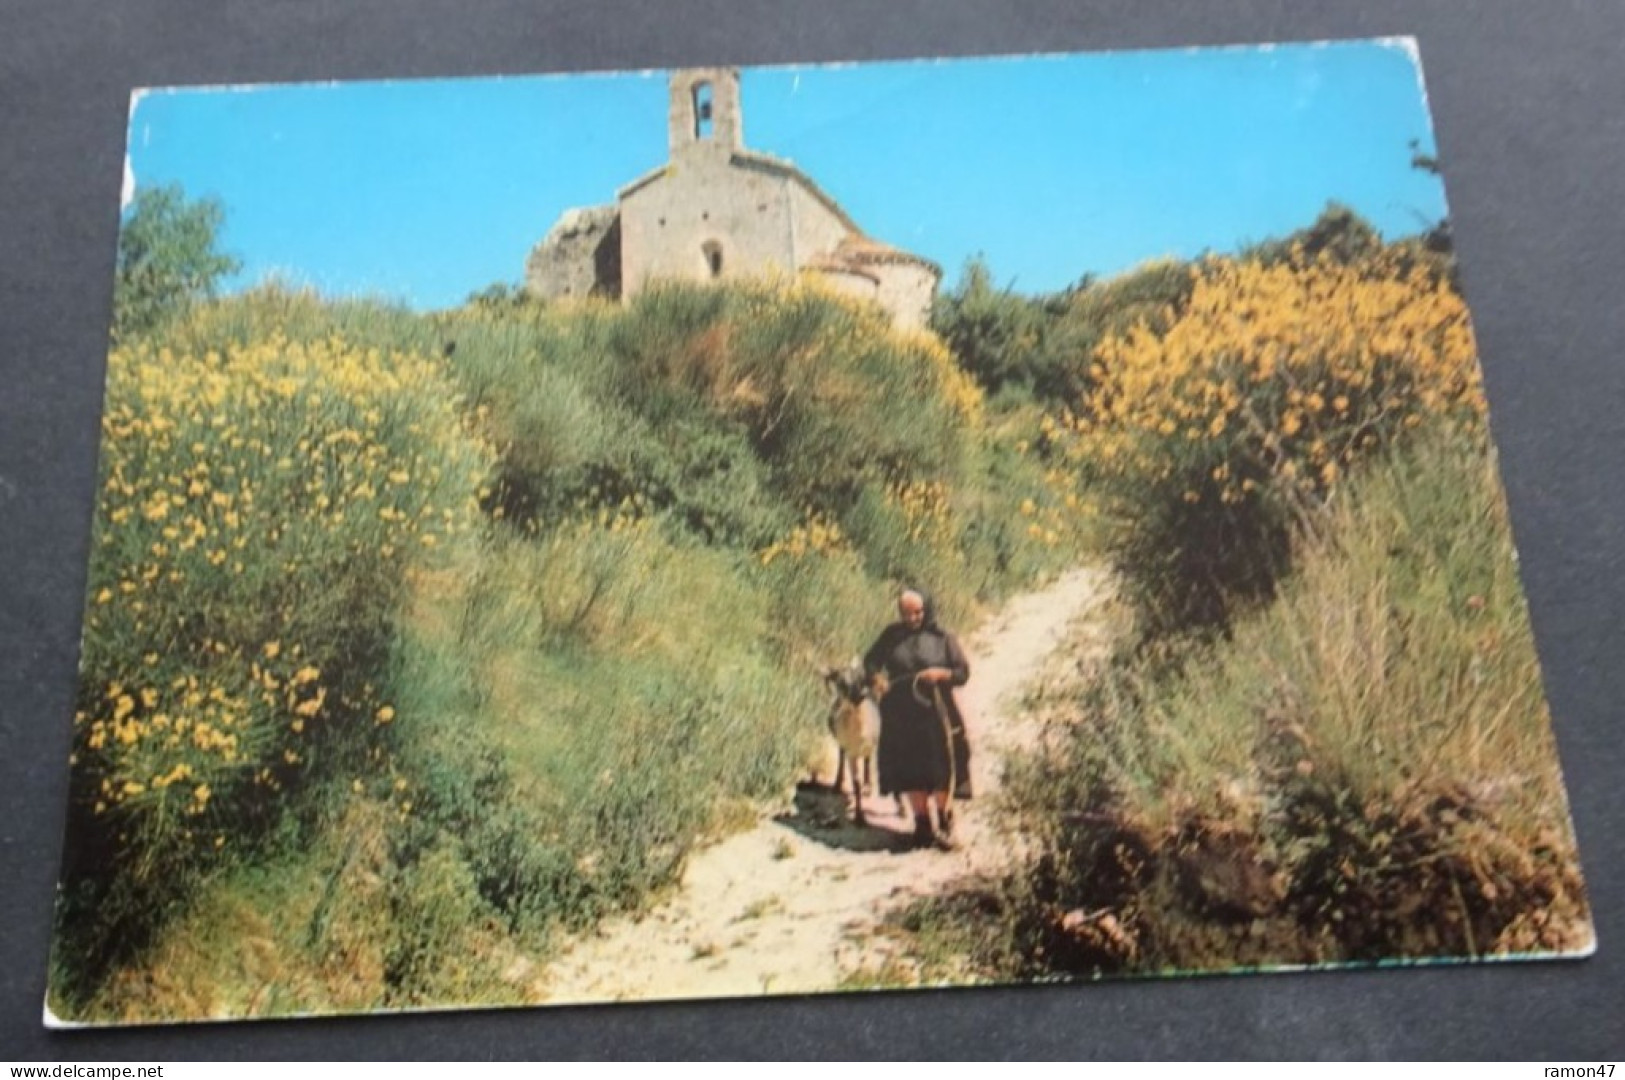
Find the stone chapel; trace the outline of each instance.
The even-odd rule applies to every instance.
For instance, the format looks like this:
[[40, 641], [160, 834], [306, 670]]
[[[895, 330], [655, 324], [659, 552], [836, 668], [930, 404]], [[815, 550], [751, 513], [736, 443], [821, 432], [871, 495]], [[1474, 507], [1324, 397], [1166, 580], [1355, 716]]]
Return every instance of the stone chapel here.
[[838, 204], [790, 162], [744, 148], [739, 71], [731, 68], [681, 69], [670, 76], [668, 118], [669, 162], [621, 187], [613, 204], [567, 210], [527, 258], [525, 287], [530, 294], [545, 298], [596, 296], [630, 298], [654, 280], [712, 281], [778, 272], [817, 276], [834, 288], [879, 303], [902, 328], [924, 326], [942, 272], [934, 263], [867, 237]]

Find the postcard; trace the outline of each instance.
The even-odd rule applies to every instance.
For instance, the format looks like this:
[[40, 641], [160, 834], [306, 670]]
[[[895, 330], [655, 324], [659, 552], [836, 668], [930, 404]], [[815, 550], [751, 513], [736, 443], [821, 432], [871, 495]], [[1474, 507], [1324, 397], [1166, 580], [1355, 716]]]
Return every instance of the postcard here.
[[822, 992], [1588, 955], [1594, 934], [1512, 542], [1416, 44], [1388, 39], [1222, 49], [400, 82], [153, 89], [134, 94], [47, 1022], [88, 1025]]

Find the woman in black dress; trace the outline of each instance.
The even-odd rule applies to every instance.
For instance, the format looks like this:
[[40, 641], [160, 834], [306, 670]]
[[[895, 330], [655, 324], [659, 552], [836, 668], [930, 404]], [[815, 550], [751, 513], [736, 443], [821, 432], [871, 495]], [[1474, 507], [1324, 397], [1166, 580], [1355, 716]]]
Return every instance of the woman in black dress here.
[[[869, 675], [884, 674], [890, 685], [879, 703], [883, 719], [878, 751], [881, 793], [906, 795], [914, 815], [916, 843], [952, 848], [952, 798], [970, 798], [969, 749], [963, 718], [952, 691], [969, 680], [968, 662], [955, 637], [937, 625], [929, 596], [917, 589], [906, 590], [898, 597], [899, 620], [884, 631], [863, 659]], [[932, 808], [939, 824], [933, 828]]]

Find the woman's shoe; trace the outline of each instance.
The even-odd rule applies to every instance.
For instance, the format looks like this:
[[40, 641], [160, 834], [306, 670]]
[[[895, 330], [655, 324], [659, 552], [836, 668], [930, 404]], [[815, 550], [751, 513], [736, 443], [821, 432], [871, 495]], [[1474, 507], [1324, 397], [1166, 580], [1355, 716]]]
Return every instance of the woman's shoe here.
[[919, 815], [916, 819], [913, 837], [913, 848], [922, 849], [935, 846], [938, 842], [936, 833], [932, 826], [929, 815]]

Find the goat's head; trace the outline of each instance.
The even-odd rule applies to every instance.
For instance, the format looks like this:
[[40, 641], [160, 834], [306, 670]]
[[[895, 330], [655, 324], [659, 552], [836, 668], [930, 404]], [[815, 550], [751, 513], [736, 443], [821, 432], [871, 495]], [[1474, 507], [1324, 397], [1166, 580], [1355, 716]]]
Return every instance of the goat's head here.
[[823, 677], [825, 682], [840, 699], [855, 705], [870, 694], [870, 685], [861, 661], [855, 658], [844, 667], [829, 667], [824, 670]]

